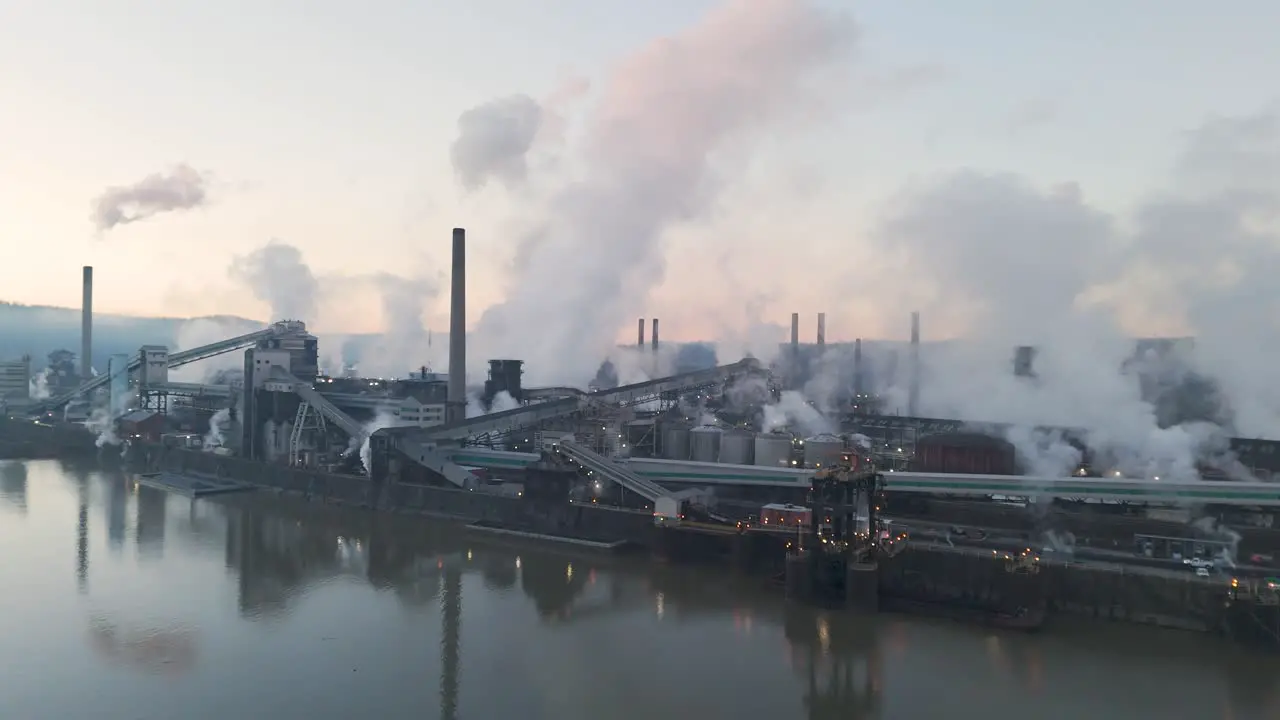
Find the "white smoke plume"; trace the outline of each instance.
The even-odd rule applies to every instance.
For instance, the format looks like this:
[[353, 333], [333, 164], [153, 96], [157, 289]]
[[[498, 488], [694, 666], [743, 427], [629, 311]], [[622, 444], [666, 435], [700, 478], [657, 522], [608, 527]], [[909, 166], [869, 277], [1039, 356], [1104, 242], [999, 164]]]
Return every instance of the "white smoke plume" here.
[[29, 381], [29, 395], [34, 400], [40, 400], [50, 398], [50, 393], [48, 379], [53, 369], [47, 367], [33, 374]]
[[479, 394], [469, 396], [466, 408], [466, 417], [471, 418], [516, 409], [521, 405], [506, 391], [497, 392], [486, 411]]
[[91, 219], [99, 232], [104, 232], [120, 225], [144, 220], [163, 213], [198, 208], [206, 203], [208, 179], [205, 175], [185, 164], [179, 164], [166, 173], [152, 174], [131, 185], [110, 187], [94, 201]]
[[[886, 280], [867, 289], [883, 307], [922, 309], [926, 324], [962, 341], [924, 344], [920, 412], [923, 416], [1080, 428], [1083, 441], [1126, 477], [1193, 478], [1198, 460], [1224, 454], [1224, 432], [1280, 439], [1280, 387], [1270, 378], [1269, 360], [1280, 349], [1279, 302], [1271, 289], [1280, 263], [1280, 126], [1274, 114], [1234, 121], [1216, 120], [1192, 135], [1168, 187], [1143, 204], [1133, 220], [1114, 217], [1088, 204], [1079, 188], [1067, 185], [1045, 191], [1018, 177], [965, 171], [916, 188], [902, 196], [872, 239], [886, 265], [869, 274]], [[1172, 426], [1162, 419], [1133, 368], [1135, 334], [1194, 335], [1194, 346], [1180, 359], [1218, 384], [1221, 398], [1200, 398], [1200, 408]], [[1045, 475], [1070, 473], [1080, 454], [1055, 437], [1023, 429], [1009, 435], [1026, 463]], [[1016, 378], [1012, 372], [1013, 348], [1018, 345], [1035, 345], [1034, 378]], [[900, 409], [906, 392], [905, 372], [881, 389]]]
[[379, 408], [372, 420], [363, 426], [364, 434], [359, 446], [359, 456], [366, 473], [372, 475], [371, 456], [371, 436], [380, 429], [405, 426], [409, 423], [403, 422], [396, 414]]
[[[351, 303], [353, 297], [376, 294], [383, 315], [384, 329], [371, 346], [365, 348], [356, 360], [358, 372], [367, 377], [401, 377], [423, 365], [433, 365], [447, 356], [447, 342], [432, 348], [430, 329], [426, 327], [423, 316], [428, 306], [438, 297], [441, 285], [439, 275], [421, 273], [410, 277], [384, 273], [320, 276], [313, 272], [300, 248], [274, 239], [261, 248], [234, 260], [229, 272], [233, 279], [249, 289], [261, 301], [270, 306], [271, 320], [298, 319], [309, 323], [310, 330], [325, 325], [328, 312]], [[332, 370], [341, 370], [344, 337], [319, 334], [323, 364]]]
[[203, 439], [203, 450], [210, 451], [225, 446], [227, 434], [231, 426], [230, 409], [224, 408], [219, 410], [210, 417], [208, 431]]
[[760, 128], [787, 110], [812, 107], [805, 82], [851, 49], [855, 33], [851, 21], [802, 0], [731, 0], [689, 29], [653, 42], [626, 57], [606, 77], [600, 97], [587, 116], [579, 156], [582, 172], [551, 195], [546, 223], [527, 237], [519, 253], [522, 257], [504, 302], [486, 310], [477, 327], [473, 345], [482, 357], [518, 356], [528, 360], [532, 384], [578, 384], [590, 376], [664, 274], [663, 235], [671, 226], [703, 215], [717, 196], [718, 182], [710, 158], [728, 140]]
[[787, 391], [781, 394], [778, 402], [765, 407], [762, 428], [763, 432], [771, 432], [785, 428], [797, 430], [806, 435], [813, 436], [833, 433], [836, 429], [835, 424], [807, 401], [801, 392]]
[[301, 251], [297, 247], [273, 240], [245, 256], [235, 258], [229, 271], [232, 279], [248, 287], [257, 299], [269, 305], [271, 310], [271, 321], [291, 319], [306, 321], [315, 317], [319, 306], [318, 299], [320, 287], [310, 268], [304, 261]]
[[458, 135], [451, 148], [451, 160], [459, 182], [469, 191], [480, 190], [489, 180], [495, 180], [509, 187], [517, 186], [526, 180], [528, 169], [526, 157], [533, 145], [543, 121], [543, 108], [537, 101], [526, 95], [514, 95], [488, 102], [463, 112], [458, 121]]
[[94, 408], [84, 426], [96, 435], [95, 445], [99, 448], [109, 445], [117, 446], [123, 444], [115, 432], [114, 423], [108, 410], [101, 408]]

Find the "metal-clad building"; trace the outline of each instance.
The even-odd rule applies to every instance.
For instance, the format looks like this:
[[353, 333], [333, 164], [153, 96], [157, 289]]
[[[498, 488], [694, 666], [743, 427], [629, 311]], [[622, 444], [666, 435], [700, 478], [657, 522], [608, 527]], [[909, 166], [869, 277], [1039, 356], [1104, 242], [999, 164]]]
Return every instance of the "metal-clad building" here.
[[26, 356], [18, 360], [5, 362], [0, 362], [0, 399], [9, 400], [24, 400], [29, 398], [30, 392], [31, 367], [30, 358]]

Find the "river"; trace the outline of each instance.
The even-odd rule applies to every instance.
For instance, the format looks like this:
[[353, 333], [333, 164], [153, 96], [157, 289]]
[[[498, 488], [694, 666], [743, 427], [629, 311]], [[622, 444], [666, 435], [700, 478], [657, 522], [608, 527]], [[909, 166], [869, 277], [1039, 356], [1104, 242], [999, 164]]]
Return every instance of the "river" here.
[[717, 571], [602, 558], [475, 538], [448, 524], [312, 504], [263, 493], [194, 501], [138, 485], [127, 475], [52, 461], [0, 462], [0, 718], [19, 720], [123, 719], [434, 718], [547, 720], [765, 718], [1061, 720], [1117, 718], [1280, 719], [1280, 661], [1198, 635], [1056, 619], [1046, 631], [1030, 636], [894, 615], [864, 618], [788, 606], [776, 590]]

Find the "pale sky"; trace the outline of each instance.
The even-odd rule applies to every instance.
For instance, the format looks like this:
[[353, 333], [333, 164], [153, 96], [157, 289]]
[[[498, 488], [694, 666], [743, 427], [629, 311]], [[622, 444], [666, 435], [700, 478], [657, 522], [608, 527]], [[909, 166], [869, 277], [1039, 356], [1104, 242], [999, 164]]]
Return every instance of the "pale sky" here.
[[[542, 100], [578, 76], [598, 89], [615, 63], [661, 36], [693, 26], [715, 2], [700, 0], [409, 1], [244, 0], [0, 0], [0, 300], [78, 307], [80, 265], [96, 266], [96, 307], [101, 311], [153, 315], [235, 314], [266, 319], [269, 311], [227, 275], [232, 260], [275, 238], [298, 247], [317, 276], [381, 272], [430, 274], [447, 269], [449, 229], [465, 225], [470, 233], [470, 319], [501, 296], [516, 233], [541, 197], [490, 186], [468, 195], [456, 181], [449, 154], [462, 111], [520, 92]], [[728, 179], [713, 214], [662, 233], [669, 271], [644, 302], [645, 315], [663, 317], [666, 338], [706, 335], [689, 303], [703, 297], [729, 303], [743, 282], [765, 297], [767, 315], [784, 323], [791, 312], [828, 312], [829, 336], [858, 312], [842, 305], [843, 287], [855, 281], [842, 264], [814, 259], [855, 255], [858, 240], [886, 203], [912, 183], [963, 168], [1017, 173], [1044, 187], [1076, 182], [1092, 205], [1120, 213], [1163, 182], [1186, 134], [1211, 117], [1254, 114], [1280, 99], [1280, 3], [1263, 0], [1076, 0], [1072, 2], [871, 0], [846, 4], [862, 34], [840, 81], [826, 85], [823, 118], [796, 133], [776, 124], [731, 146], [741, 172]], [[91, 204], [107, 187], [129, 185], [183, 162], [216, 178], [206, 206], [117, 227], [99, 237], [90, 219]], [[375, 305], [355, 298], [319, 321], [327, 331], [378, 331], [384, 326]], [[443, 329], [446, 292], [426, 308], [428, 325]], [[732, 248], [742, 251], [730, 275], [717, 275], [716, 260]], [[621, 337], [634, 333], [633, 321], [619, 325]]]

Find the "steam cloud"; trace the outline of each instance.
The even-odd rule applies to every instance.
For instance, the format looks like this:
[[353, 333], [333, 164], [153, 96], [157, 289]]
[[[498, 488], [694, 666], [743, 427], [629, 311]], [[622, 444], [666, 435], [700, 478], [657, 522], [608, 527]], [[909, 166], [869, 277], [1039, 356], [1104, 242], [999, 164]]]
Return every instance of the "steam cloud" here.
[[318, 306], [319, 284], [309, 268], [303, 260], [301, 251], [293, 246], [274, 240], [245, 256], [237, 257], [231, 265], [230, 274], [232, 278], [251, 289], [257, 299], [268, 304], [271, 309], [271, 320], [299, 319], [304, 320], [316, 317]]
[[[1280, 268], [1280, 124], [1274, 114], [1234, 120], [1216, 119], [1192, 134], [1166, 189], [1143, 202], [1131, 222], [1090, 206], [1074, 185], [1044, 190], [1019, 177], [964, 171], [937, 180], [902, 197], [871, 239], [880, 256], [888, 259], [868, 287], [880, 307], [921, 308], [927, 323], [962, 341], [927, 344], [922, 351], [922, 415], [1020, 424], [1008, 435], [1033, 471], [1046, 475], [1065, 475], [1079, 460], [1079, 453], [1059, 437], [1026, 429], [1040, 424], [1080, 428], [1088, 445], [1126, 476], [1157, 478], [1193, 477], [1197, 461], [1215, 457], [1226, 463], [1224, 433], [1280, 439], [1280, 390], [1270, 377], [1267, 359], [1280, 349], [1273, 279]], [[1145, 392], [1134, 369], [1158, 370], [1166, 383], [1183, 387], [1182, 399], [1172, 409]], [[1014, 345], [1036, 345], [1035, 379], [1013, 377], [1010, 364]], [[1143, 332], [1196, 338], [1163, 350], [1149, 349], [1135, 356], [1133, 335]], [[905, 411], [906, 381], [900, 376], [877, 388], [889, 399], [889, 411]]]
[[[522, 261], [504, 302], [485, 311], [474, 334], [479, 357], [500, 357], [519, 351], [539, 383], [578, 382], [592, 375], [600, 358], [611, 352], [618, 332], [629, 323], [647, 294], [663, 277], [665, 264], [660, 243], [664, 231], [676, 223], [703, 215], [717, 195], [710, 155], [730, 138], [763, 125], [783, 107], [806, 103], [805, 80], [852, 47], [855, 29], [845, 16], [826, 12], [802, 0], [732, 0], [688, 30], [654, 42], [625, 58], [607, 77], [600, 100], [586, 120], [581, 177], [552, 193], [546, 225], [529, 234], [519, 251]], [[492, 154], [506, 158], [517, 144], [505, 140]], [[527, 334], [534, 327], [540, 335], [536, 341]]]
[[543, 109], [539, 103], [527, 95], [515, 95], [486, 103], [464, 112], [458, 120], [458, 136], [451, 148], [451, 160], [459, 182], [468, 190], [478, 190], [492, 179], [511, 187], [524, 183], [527, 173], [526, 155], [532, 147], [543, 121]]
[[167, 173], [152, 174], [129, 186], [111, 187], [95, 200], [91, 218], [99, 232], [104, 232], [117, 226], [147, 219], [162, 213], [196, 208], [206, 203], [208, 178], [186, 164], [180, 164]]
[[[248, 288], [255, 297], [269, 306], [272, 320], [301, 319], [314, 327], [324, 324], [324, 316], [331, 308], [348, 303], [356, 295], [372, 291], [377, 295], [385, 326], [384, 331], [357, 361], [362, 374], [373, 377], [399, 377], [423, 364], [429, 364], [448, 349], [442, 346], [437, 353], [430, 346], [430, 333], [422, 318], [427, 306], [439, 296], [440, 279], [432, 275], [400, 276], [387, 273], [357, 274], [317, 277], [298, 247], [273, 239], [261, 248], [233, 260], [229, 273], [233, 280]], [[320, 337], [327, 353], [341, 350], [342, 337]]]

